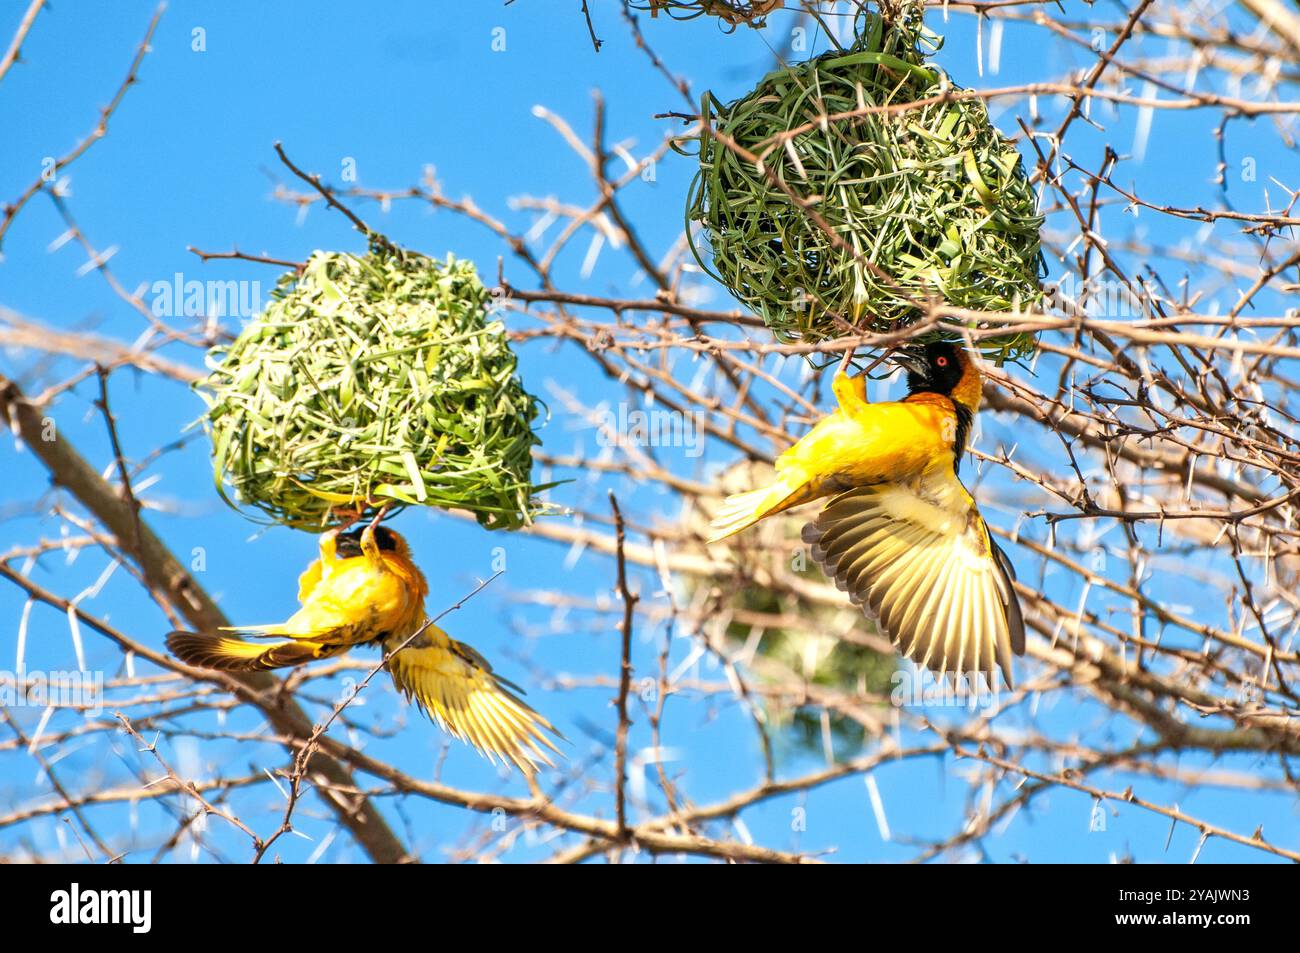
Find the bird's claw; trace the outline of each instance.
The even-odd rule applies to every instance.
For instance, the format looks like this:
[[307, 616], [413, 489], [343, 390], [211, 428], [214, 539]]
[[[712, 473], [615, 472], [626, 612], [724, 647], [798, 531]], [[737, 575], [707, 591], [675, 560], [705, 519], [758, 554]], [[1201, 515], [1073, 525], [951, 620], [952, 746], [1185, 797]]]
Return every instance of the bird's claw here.
[[387, 516], [391, 504], [385, 503], [380, 508], [367, 528], [367, 532], [371, 532], [372, 536], [374, 531]]
[[363, 511], [359, 508], [336, 508], [331, 511], [333, 516], [340, 519], [339, 523], [328, 531], [327, 535], [336, 537], [359, 521]]

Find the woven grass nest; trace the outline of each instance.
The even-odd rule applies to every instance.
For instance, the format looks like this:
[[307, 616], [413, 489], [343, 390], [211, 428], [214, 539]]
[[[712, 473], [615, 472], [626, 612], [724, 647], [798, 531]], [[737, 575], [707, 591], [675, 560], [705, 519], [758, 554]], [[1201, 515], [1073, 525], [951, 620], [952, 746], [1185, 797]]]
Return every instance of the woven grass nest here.
[[205, 422], [212, 438], [214, 474], [219, 492], [228, 503], [251, 506], [282, 525], [315, 531], [336, 521], [336, 509], [372, 513], [382, 506], [428, 505], [469, 510], [487, 528], [515, 528], [530, 521], [540, 508], [531, 479], [531, 447], [540, 442], [532, 430], [542, 405], [522, 387], [503, 324], [489, 317], [491, 298], [471, 263], [450, 258], [443, 262], [376, 243], [366, 256], [316, 251], [302, 270], [281, 277], [267, 309], [229, 345], [209, 357], [210, 377], [196, 386], [209, 407]]
[[[862, 14], [855, 39], [849, 46], [770, 73], [748, 95], [725, 105], [708, 92], [702, 103], [702, 120], [709, 128], [699, 138], [699, 169], [687, 198], [687, 225], [698, 222], [710, 255], [691, 243], [699, 264], [760, 316], [781, 342], [817, 341], [858, 331], [889, 332], [916, 320], [926, 299], [937, 298], [954, 307], [997, 312], [1032, 307], [1040, 298], [1044, 270], [1039, 233], [1043, 220], [1017, 150], [993, 127], [982, 99], [948, 100], [901, 110], [821, 120], [864, 109], [905, 105], [956, 89], [943, 71], [926, 61], [922, 48], [937, 49], [941, 39], [925, 30], [917, 13], [887, 24], [878, 14]], [[1006, 357], [1020, 357], [1032, 350], [1031, 336], [1004, 336], [981, 342]], [[816, 198], [813, 208], [841, 241], [839, 245], [773, 179], [803, 198]], [[762, 158], [762, 170], [738, 154], [732, 143]]]

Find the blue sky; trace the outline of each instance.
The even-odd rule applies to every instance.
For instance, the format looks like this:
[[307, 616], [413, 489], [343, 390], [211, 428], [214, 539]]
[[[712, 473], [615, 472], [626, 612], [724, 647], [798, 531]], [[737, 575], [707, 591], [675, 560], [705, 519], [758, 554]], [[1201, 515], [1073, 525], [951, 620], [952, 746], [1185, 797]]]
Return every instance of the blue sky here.
[[[134, 88], [111, 120], [109, 134], [71, 167], [69, 208], [96, 247], [117, 249], [109, 265], [128, 289], [173, 278], [258, 280], [268, 293], [278, 270], [244, 262], [200, 262], [186, 247], [304, 259], [314, 248], [363, 249], [343, 218], [316, 205], [304, 215], [269, 196], [277, 181], [293, 185], [270, 147], [278, 139], [298, 164], [335, 182], [350, 159], [363, 187], [396, 188], [414, 183], [430, 163], [450, 196], [466, 195], [516, 228], [532, 221], [506, 201], [526, 192], [587, 204], [593, 196], [586, 168], [533, 110], [539, 103], [589, 134], [594, 88], [609, 102], [608, 136], [647, 151], [669, 128], [652, 116], [684, 105], [632, 46], [614, 4], [596, 3], [596, 25], [606, 47], [594, 54], [576, 3], [420, 3], [210, 4], [181, 0], [168, 7]], [[607, 687], [552, 691], [530, 674], [539, 668], [580, 678], [615, 673], [619, 651], [612, 618], [574, 615], [572, 632], [524, 638], [553, 621], [550, 612], [513, 604], [510, 592], [553, 588], [595, 599], [609, 596], [613, 565], [588, 552], [569, 567], [556, 543], [492, 534], [445, 516], [408, 511], [399, 522], [432, 579], [431, 611], [452, 604], [492, 570], [493, 546], [507, 546], [508, 574], [446, 621], [446, 627], [494, 660], [570, 738], [573, 761], [602, 756], [616, 724]], [[124, 74], [154, 6], [123, 0], [113, 4], [60, 3], [43, 13], [0, 92], [0, 199], [15, 197], [38, 173], [44, 156], [61, 155], [85, 135]], [[295, 576], [316, 546], [306, 533], [258, 529], [224, 507], [211, 488], [206, 442], [201, 436], [150, 464], [151, 523], [182, 558], [201, 546], [207, 561], [199, 579], [234, 620], [265, 623], [292, 612]], [[50, 199], [39, 194], [18, 217], [4, 242], [0, 303], [32, 319], [133, 342], [145, 327], [95, 273], [77, 276], [85, 256], [73, 242], [51, 248], [65, 228]], [[1130, 851], [1139, 861], [1188, 860], [1199, 835], [1180, 825], [1165, 850], [1168, 822], [1122, 807], [1103, 832], [1088, 832], [1091, 798], [1059, 788], [1039, 798], [988, 845], [991, 858], [1099, 862]], [[909, 858], [914, 848], [881, 840], [862, 777], [850, 777], [802, 798], [779, 798], [743, 815], [756, 841], [778, 847], [839, 848], [840, 859], [883, 861]], [[700, 804], [756, 783], [759, 760], [752, 727], [736, 706], [675, 699], [668, 705], [668, 743], [681, 751], [689, 797]], [[789, 32], [780, 16], [767, 31], [724, 34], [710, 21], [653, 23], [642, 17], [649, 38], [671, 68], [728, 100], [772, 67], [772, 50]], [[1216, 201], [1213, 115], [1159, 112], [1143, 160], [1126, 166], [1151, 199], [1188, 206]], [[950, 833], [969, 793], [959, 762], [936, 760], [882, 768], [874, 774], [893, 829], [922, 837]], [[177, 439], [201, 412], [201, 403], [181, 384], [124, 371], [113, 376], [111, 396], [128, 454], [138, 458]], [[1120, 775], [1104, 782], [1117, 790], [1130, 783], [1248, 835], [1258, 822], [1277, 842], [1299, 847], [1293, 797], [1180, 787]], [[400, 202], [387, 212], [359, 204], [362, 216], [400, 243], [431, 254], [473, 258], [491, 283], [502, 248], [489, 234], [459, 217]], [[0, 549], [58, 532], [58, 522], [29, 515], [49, 484], [40, 465], [6, 438], [0, 450]], [[672, 155], [625, 193], [627, 209], [656, 255], [678, 238], [692, 161]], [[404, 729], [366, 748], [419, 777], [431, 777], [444, 739], [384, 688], [369, 698], [360, 718], [405, 719]], [[540, 345], [522, 349], [523, 378], [540, 394], [556, 382], [592, 403], [621, 396], [585, 356]], [[1090, 61], [1085, 52], [1011, 25], [1003, 39], [998, 85], [1051, 77]], [[428, 860], [457, 845], [469, 818], [462, 812], [411, 799], [384, 808]], [[1239, 208], [1262, 208], [1269, 175], [1295, 177], [1297, 162], [1270, 134], [1230, 138], [1230, 170], [1248, 153], [1259, 165], [1255, 182], [1230, 177], [1230, 195]], [[167, 624], [120, 570], [85, 607], [157, 646]], [[98, 467], [112, 460], [92, 381], [61, 397], [53, 410], [62, 431]], [[71, 642], [64, 616], [39, 606], [32, 611], [27, 667], [70, 668]], [[90, 781], [102, 770], [119, 780], [138, 756], [120, 736], [111, 751], [103, 737], [62, 754], [63, 775]], [[69, 596], [96, 582], [107, 562], [102, 553], [85, 552], [70, 567], [53, 558], [33, 571], [33, 579]], [[964, 86], [979, 83], [971, 20], [929, 21], [949, 36], [939, 60]], [[467, 787], [524, 793], [458, 744], [441, 767], [443, 780]], [[1089, 703], [1048, 704], [1034, 717], [1096, 739], [1111, 731], [1110, 713]], [[73, 367], [29, 352], [0, 352], [0, 370], [34, 393]], [[34, 762], [0, 758], [0, 813], [46, 791]], [[649, 295], [627, 258], [605, 254], [584, 289]], [[596, 451], [594, 432], [558, 412], [542, 435], [551, 453]], [[1069, 150], [1093, 159], [1107, 138], [1124, 147], [1134, 142], [1133, 116], [1108, 118], [1106, 132], [1078, 128]], [[597, 505], [611, 485], [645, 514], [660, 505], [650, 490], [603, 482], [568, 486], [557, 497]], [[180, 764], [241, 764], [251, 758], [239, 748], [183, 740], [171, 752]], [[0, 668], [9, 664], [24, 599], [8, 584], [0, 585]], [[287, 838], [278, 845], [288, 861], [311, 857], [329, 823], [315, 803], [298, 819], [313, 842]], [[1126, 222], [1117, 211], [1107, 224], [1116, 232], [1176, 243], [1188, 239], [1152, 217]], [[279, 796], [264, 784], [234, 802], [270, 830]], [[1215, 840], [1202, 851], [1201, 861], [1266, 860], [1266, 855]], [[641, 629], [635, 650], [639, 671], [651, 672], [661, 633]], [[984, 416], [981, 441], [1015, 443], [1014, 423]], [[21, 831], [47, 850], [66, 834], [52, 819]], [[87, 635], [87, 663], [116, 670], [116, 651]], [[585, 242], [578, 242], [560, 263], [559, 275], [577, 287]], [[1214, 595], [1172, 586], [1196, 611], [1223, 612]], [[682, 472], [700, 473], [729, 459], [715, 447], [704, 460], [677, 459]], [[361, 859], [342, 836], [321, 853], [323, 860]], [[25, 3], [0, 10], [0, 36], [9, 37]], [[547, 845], [522, 843], [506, 859], [544, 855]], [[791, 809], [808, 809], [807, 832], [791, 832]], [[174, 346], [167, 355], [197, 367], [196, 351]], [[238, 837], [216, 836], [235, 858], [243, 856]], [[787, 773], [817, 765], [809, 755], [785, 764]], [[0, 847], [14, 848], [20, 832], [0, 830]], [[506, 273], [523, 285], [528, 275], [509, 261]], [[591, 775], [604, 784], [612, 772], [604, 762]], [[145, 806], [140, 823], [157, 822], [156, 806]], [[639, 717], [633, 748], [649, 738]], [[1246, 771], [1253, 763], [1240, 757], [1223, 765]], [[654, 578], [638, 575], [643, 592], [657, 590]]]

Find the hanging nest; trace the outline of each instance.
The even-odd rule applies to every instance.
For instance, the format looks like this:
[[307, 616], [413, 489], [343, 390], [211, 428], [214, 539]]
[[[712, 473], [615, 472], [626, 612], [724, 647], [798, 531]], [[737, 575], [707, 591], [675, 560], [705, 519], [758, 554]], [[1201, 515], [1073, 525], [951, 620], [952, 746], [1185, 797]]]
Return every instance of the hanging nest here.
[[196, 385], [207, 404], [216, 484], [226, 502], [254, 507], [281, 524], [316, 532], [335, 521], [335, 509], [375, 512], [381, 506], [429, 505], [471, 511], [486, 528], [517, 528], [541, 510], [531, 478], [531, 448], [540, 442], [532, 430], [542, 408], [516, 377], [516, 360], [501, 322], [489, 319], [490, 297], [471, 263], [448, 258], [444, 263], [378, 242], [365, 257], [317, 251], [302, 270], [282, 277], [265, 312], [230, 345], [209, 356], [210, 377]]
[[[900, 106], [955, 90], [944, 71], [926, 62], [921, 46], [937, 49], [941, 39], [925, 30], [915, 12], [886, 25], [879, 15], [863, 13], [852, 45], [768, 74], [749, 95], [726, 105], [709, 93], [703, 99], [698, 171], [688, 195], [687, 224], [697, 223], [712, 255], [691, 244], [699, 264], [763, 319], [781, 342], [816, 341], [862, 331], [889, 332], [918, 319], [928, 298], [966, 309], [996, 311], [1032, 308], [1039, 300], [1044, 269], [1039, 233], [1043, 220], [1017, 150], [992, 124], [982, 99], [949, 99], [898, 111], [842, 116], [869, 108]], [[997, 336], [980, 342], [1001, 357], [1020, 357], [1033, 350], [1031, 334]], [[829, 224], [833, 238], [781, 188], [783, 183]], [[736, 145], [762, 159], [761, 169], [737, 153]]]

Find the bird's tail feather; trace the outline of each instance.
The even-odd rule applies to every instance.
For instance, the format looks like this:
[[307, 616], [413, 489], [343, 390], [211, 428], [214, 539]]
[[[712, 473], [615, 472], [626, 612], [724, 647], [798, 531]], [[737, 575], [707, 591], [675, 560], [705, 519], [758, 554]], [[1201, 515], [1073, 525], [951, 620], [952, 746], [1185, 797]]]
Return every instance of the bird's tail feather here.
[[751, 491], [734, 494], [727, 497], [711, 520], [710, 527], [713, 531], [706, 543], [713, 544], [742, 531], [765, 517], [805, 501], [804, 486], [791, 487], [784, 482], [778, 481], [770, 486]]
[[292, 641], [265, 643], [252, 642], [218, 632], [208, 633], [173, 631], [166, 638], [167, 646], [176, 657], [187, 664], [205, 668], [236, 672], [262, 671], [297, 665], [333, 654], [344, 647], [323, 646], [317, 643]]

